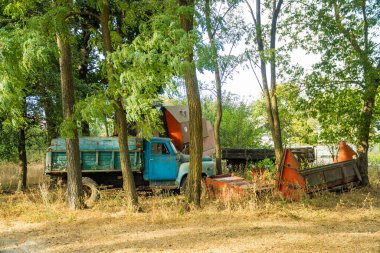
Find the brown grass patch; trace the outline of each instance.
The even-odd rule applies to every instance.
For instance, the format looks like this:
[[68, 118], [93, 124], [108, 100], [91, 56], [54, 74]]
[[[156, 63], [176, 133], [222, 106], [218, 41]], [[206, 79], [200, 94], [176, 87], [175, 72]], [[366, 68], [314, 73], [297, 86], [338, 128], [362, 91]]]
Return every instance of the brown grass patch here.
[[139, 196], [141, 212], [129, 212], [122, 191], [115, 189], [101, 191], [101, 197], [93, 208], [79, 211], [72, 211], [65, 208], [63, 189], [48, 191], [43, 183], [24, 194], [0, 194], [0, 251], [70, 252], [74, 251], [89, 252], [155, 252], [159, 251], [182, 252], [355, 252], [380, 252], [380, 179], [376, 173], [371, 172], [372, 188], [357, 188], [341, 194], [324, 192], [314, 196], [305, 198], [299, 202], [285, 202], [280, 196], [273, 194], [239, 200], [212, 200], [204, 198], [201, 210], [186, 204], [183, 196], [164, 194], [157, 194], [150, 196]]
[[[11, 163], [0, 163], [0, 190], [6, 191], [10, 191], [14, 190], [17, 186], [18, 180], [18, 170], [19, 168], [17, 164]], [[28, 186], [32, 186], [44, 182], [46, 179], [44, 175], [44, 167], [42, 163], [32, 163], [28, 165], [27, 182]]]

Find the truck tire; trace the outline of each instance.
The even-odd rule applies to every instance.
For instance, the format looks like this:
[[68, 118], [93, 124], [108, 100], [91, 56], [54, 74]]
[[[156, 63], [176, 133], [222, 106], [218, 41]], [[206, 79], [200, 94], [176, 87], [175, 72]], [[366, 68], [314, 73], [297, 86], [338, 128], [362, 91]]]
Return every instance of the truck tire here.
[[[180, 186], [180, 194], [185, 194], [187, 189], [187, 174], [182, 180]], [[205, 182], [206, 176], [202, 176], [201, 185], [201, 195], [202, 197], [205, 196], [206, 192], [206, 187]]]
[[187, 175], [185, 175], [182, 179], [180, 185], [180, 194], [185, 194], [185, 193], [187, 189]]
[[90, 178], [86, 177], [83, 177], [82, 179], [83, 191], [85, 204], [88, 206], [91, 206], [97, 199], [99, 195], [98, 188], [98, 186], [96, 182]]

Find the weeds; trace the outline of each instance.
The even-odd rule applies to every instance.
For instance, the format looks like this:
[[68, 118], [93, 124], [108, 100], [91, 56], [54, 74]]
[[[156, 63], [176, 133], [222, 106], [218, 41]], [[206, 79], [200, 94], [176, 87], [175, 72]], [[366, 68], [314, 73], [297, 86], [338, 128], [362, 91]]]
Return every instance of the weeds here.
[[3, 192], [0, 195], [0, 220], [7, 221], [13, 221], [18, 220], [32, 222], [62, 220], [66, 222], [74, 222], [80, 219], [89, 219], [93, 217], [117, 217], [121, 216], [130, 221], [137, 220], [154, 224], [161, 224], [181, 222], [191, 219], [201, 222], [210, 219], [241, 219], [254, 220], [259, 218], [264, 219], [275, 219], [295, 221], [322, 222], [345, 218], [347, 219], [372, 221], [380, 218], [380, 178], [376, 170], [370, 170], [371, 187], [359, 188], [353, 188], [343, 193], [333, 193], [325, 191], [317, 192], [310, 196], [306, 196], [299, 202], [287, 202], [278, 193], [271, 191], [259, 193], [256, 188], [242, 198], [236, 198], [231, 194], [222, 199], [212, 199], [203, 194], [202, 199], [202, 208], [198, 209], [186, 203], [184, 196], [168, 192], [157, 192], [140, 194], [139, 199], [140, 212], [131, 212], [127, 209], [128, 204], [121, 189], [105, 189], [100, 191], [100, 197], [93, 207], [87, 210], [77, 212], [68, 210], [65, 206], [65, 190], [59, 187], [53, 190], [49, 190], [47, 183], [41, 183], [24, 193], [11, 194]]

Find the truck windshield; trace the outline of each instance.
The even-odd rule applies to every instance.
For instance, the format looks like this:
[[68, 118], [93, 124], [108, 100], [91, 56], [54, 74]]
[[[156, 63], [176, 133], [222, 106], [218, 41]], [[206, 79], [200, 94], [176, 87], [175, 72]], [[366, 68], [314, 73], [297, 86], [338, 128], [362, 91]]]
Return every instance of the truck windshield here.
[[178, 152], [176, 148], [172, 142], [170, 142], [170, 144], [175, 154], [178, 154]]

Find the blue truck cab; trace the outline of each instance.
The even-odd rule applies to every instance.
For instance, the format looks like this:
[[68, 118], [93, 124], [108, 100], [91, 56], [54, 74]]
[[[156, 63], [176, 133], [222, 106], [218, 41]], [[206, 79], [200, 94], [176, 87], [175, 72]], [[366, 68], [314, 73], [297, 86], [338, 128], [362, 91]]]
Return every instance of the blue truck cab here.
[[[189, 156], [181, 153], [175, 147], [169, 138], [152, 137], [148, 140], [140, 140], [134, 137], [130, 137], [128, 142], [130, 153], [131, 166], [137, 189], [150, 189], [154, 188], [171, 189], [181, 189], [185, 182], [189, 171]], [[122, 186], [122, 181], [119, 148], [117, 137], [84, 137], [79, 139], [80, 159], [82, 175], [87, 180], [83, 180], [84, 184], [91, 181], [93, 185], [118, 186]], [[60, 179], [65, 181], [67, 177], [66, 172], [66, 148], [64, 139], [58, 138], [52, 140], [51, 145], [47, 151], [46, 156], [45, 173], [53, 179]], [[214, 175], [215, 164], [210, 157], [203, 157], [202, 162], [202, 176], [205, 177]]]

